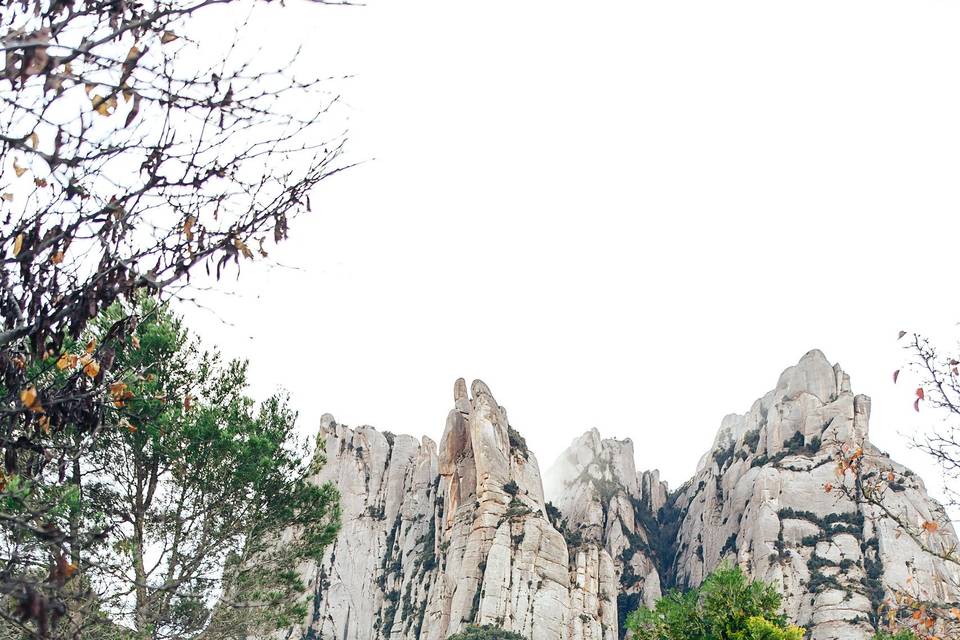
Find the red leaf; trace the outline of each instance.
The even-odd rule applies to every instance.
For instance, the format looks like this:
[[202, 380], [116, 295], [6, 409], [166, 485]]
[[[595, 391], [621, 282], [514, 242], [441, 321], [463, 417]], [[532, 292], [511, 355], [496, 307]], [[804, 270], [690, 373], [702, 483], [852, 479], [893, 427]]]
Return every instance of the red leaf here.
[[914, 403], [914, 407], [915, 411], [919, 412], [919, 397]]
[[922, 387], [918, 387], [916, 393], [917, 397], [920, 401], [924, 399], [924, 391]]

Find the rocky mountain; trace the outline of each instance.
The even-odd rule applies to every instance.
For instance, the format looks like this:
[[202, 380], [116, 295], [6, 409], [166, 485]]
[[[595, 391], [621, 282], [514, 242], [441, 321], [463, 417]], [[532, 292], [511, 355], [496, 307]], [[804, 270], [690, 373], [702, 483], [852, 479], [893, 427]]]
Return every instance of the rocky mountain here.
[[[668, 588], [695, 586], [721, 562], [737, 563], [747, 574], [774, 583], [783, 592], [785, 611], [817, 640], [869, 638], [883, 600], [896, 588], [939, 603], [960, 601], [958, 568], [923, 551], [889, 514], [905, 522], [943, 521], [943, 509], [928, 497], [921, 480], [868, 442], [870, 398], [852, 393], [848, 376], [816, 350], [782, 373], [774, 389], [755, 402], [746, 414], [727, 416], [693, 478], [671, 493], [656, 471], [636, 471], [632, 440], [603, 439], [595, 429], [576, 439], [542, 478], [536, 459], [484, 383], [457, 381], [441, 444], [368, 428], [349, 428], [324, 415], [319, 436], [328, 460], [316, 480], [336, 482], [342, 493], [343, 529], [319, 565], [300, 568], [315, 594], [308, 619], [281, 637], [347, 640], [441, 640], [469, 623], [492, 624], [519, 632], [532, 640], [616, 640], [626, 613], [658, 598]], [[883, 509], [852, 499], [864, 478], [884, 478]], [[928, 533], [931, 546], [957, 544], [954, 529], [946, 525]], [[838, 473], [838, 460], [856, 459], [860, 475]]]
[[324, 415], [319, 436], [329, 460], [317, 477], [317, 482], [333, 481], [341, 489], [343, 529], [320, 565], [300, 568], [316, 594], [308, 620], [282, 637], [370, 640], [377, 638], [441, 640], [468, 623], [492, 624], [512, 629], [533, 640], [617, 640], [616, 598], [618, 589], [611, 556], [597, 544], [567, 545], [558, 520], [546, 508], [538, 463], [484, 383], [475, 380], [469, 394], [463, 380], [455, 382], [454, 401], [439, 448], [430, 440], [382, 433], [370, 427], [351, 429]]
[[660, 481], [658, 471], [636, 472], [633, 447], [631, 440], [602, 439], [598, 431], [592, 429], [576, 440], [545, 474], [546, 496], [562, 515], [566, 528], [574, 532], [573, 542], [594, 544], [603, 547], [613, 560], [619, 589], [618, 600], [619, 620], [642, 603], [650, 606], [660, 597], [664, 579], [671, 571], [669, 564], [661, 561], [669, 556], [670, 541], [675, 533], [660, 525], [657, 516], [670, 499], [666, 484]]

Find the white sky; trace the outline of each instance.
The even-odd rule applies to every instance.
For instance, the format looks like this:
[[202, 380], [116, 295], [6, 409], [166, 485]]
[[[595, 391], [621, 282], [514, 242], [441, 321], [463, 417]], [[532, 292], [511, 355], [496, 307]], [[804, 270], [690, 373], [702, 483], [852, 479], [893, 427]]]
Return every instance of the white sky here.
[[[744, 411], [810, 348], [819, 348], [851, 374], [854, 390], [873, 396], [872, 440], [923, 474], [933, 490], [940, 482], [923, 457], [906, 450], [903, 436], [934, 419], [928, 411], [914, 416], [910, 383], [894, 388], [890, 373], [903, 362], [896, 331], [918, 329], [955, 339], [960, 312], [956, 283], [960, 218], [960, 4], [955, 2], [809, 1], [800, 3], [691, 1], [623, 2], [376, 0], [361, 8], [324, 7], [289, 1], [258, 8], [253, 39], [272, 57], [302, 41], [306, 68], [325, 75], [354, 75], [333, 85], [344, 97], [336, 117], [349, 120], [351, 160], [374, 159], [327, 182], [314, 196], [314, 213], [297, 221], [278, 258], [296, 270], [245, 266], [234, 297], [205, 296], [218, 315], [187, 310], [200, 332], [228, 354], [251, 359], [255, 395], [288, 388], [309, 432], [325, 411], [345, 422], [440, 439], [456, 376], [485, 379], [545, 467], [586, 428], [634, 440], [639, 468], [658, 467], [674, 487], [689, 477], [726, 413]], [[201, 27], [205, 40], [214, 41], [227, 17], [214, 14]]]

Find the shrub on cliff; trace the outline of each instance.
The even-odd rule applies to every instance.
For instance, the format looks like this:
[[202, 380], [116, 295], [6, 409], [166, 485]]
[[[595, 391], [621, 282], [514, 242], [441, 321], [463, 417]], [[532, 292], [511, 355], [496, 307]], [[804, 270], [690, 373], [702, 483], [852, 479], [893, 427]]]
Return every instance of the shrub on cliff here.
[[502, 628], [491, 625], [468, 625], [465, 629], [455, 634], [449, 636], [448, 640], [527, 640], [522, 636], [515, 632], [509, 631]]
[[781, 597], [774, 587], [759, 581], [749, 581], [739, 568], [722, 566], [709, 575], [699, 587], [685, 592], [673, 591], [658, 601], [653, 609], [642, 607], [629, 615], [626, 624], [636, 640], [690, 640], [702, 638], [721, 640], [801, 640], [804, 631], [800, 628], [789, 624], [780, 612]]

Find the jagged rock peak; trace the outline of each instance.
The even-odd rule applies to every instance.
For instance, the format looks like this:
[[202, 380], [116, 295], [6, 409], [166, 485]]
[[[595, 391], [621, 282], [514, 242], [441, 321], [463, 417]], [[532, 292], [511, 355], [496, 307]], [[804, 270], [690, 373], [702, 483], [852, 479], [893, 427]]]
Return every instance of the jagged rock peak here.
[[[863, 440], [867, 438], [870, 407], [870, 397], [852, 394], [849, 377], [838, 364], [831, 364], [822, 351], [814, 349], [807, 352], [796, 365], [788, 367], [780, 374], [775, 388], [756, 401], [747, 413], [726, 415], [723, 419], [712, 446], [699, 462], [698, 471], [709, 465], [715, 453], [741, 444], [758, 436], [768, 455], [775, 455], [783, 448], [779, 446], [785, 439], [799, 433], [805, 444], [829, 438], [843, 440]], [[841, 410], [839, 415], [829, 415], [826, 421], [818, 423], [813, 419], [818, 409], [830, 404]], [[848, 418], [846, 408], [853, 409]]]
[[426, 617], [433, 622], [425, 635], [426, 640], [441, 640], [468, 623], [492, 624], [516, 631], [533, 640], [615, 640], [617, 631], [616, 590], [612, 559], [601, 548], [569, 549], [564, 538], [551, 521], [545, 507], [541, 477], [535, 456], [528, 450], [522, 436], [510, 426], [505, 409], [497, 403], [485, 382], [474, 380], [467, 398], [465, 380], [459, 379], [454, 384], [454, 409], [449, 413], [439, 452], [439, 539], [445, 550]]
[[[808, 629], [811, 640], [867, 640], [876, 629], [878, 608], [894, 589], [907, 589], [922, 599], [937, 602], [960, 602], [960, 570], [924, 551], [886, 514], [898, 513], [908, 522], [943, 521], [943, 508], [928, 497], [920, 478], [869, 444], [870, 399], [852, 392], [849, 377], [816, 349], [780, 374], [775, 387], [743, 413], [724, 416], [714, 443], [691, 479], [670, 493], [656, 470], [637, 472], [632, 440], [604, 439], [595, 428], [576, 438], [546, 474], [546, 492], [556, 508], [546, 505], [538, 462], [484, 382], [457, 380], [441, 443], [339, 424], [329, 413], [322, 416], [318, 438], [327, 459], [314, 481], [332, 481], [340, 488], [343, 527], [321, 562], [300, 567], [302, 578], [315, 589], [308, 619], [281, 637], [350, 640], [442, 640], [470, 623], [498, 625], [532, 640], [616, 640], [620, 620], [640, 604], [651, 605], [665, 588], [695, 586], [722, 561], [737, 563], [750, 576], [775, 584], [784, 596], [784, 613]], [[856, 480], [837, 471], [837, 454], [853, 444], [863, 452], [860, 473], [890, 479], [883, 510], [848, 498]], [[945, 549], [958, 544], [952, 525], [946, 524], [929, 537]]]
[[649, 510], [655, 515], [666, 502], [670, 492], [667, 482], [660, 480], [660, 473], [658, 469], [640, 471], [640, 488], [641, 496], [645, 497], [649, 496]]
[[545, 490], [547, 498], [563, 509], [560, 503], [564, 502], [564, 489], [579, 478], [588, 477], [598, 483], [615, 483], [632, 495], [639, 493], [639, 480], [635, 467], [633, 443], [629, 438], [621, 440], [611, 438], [603, 439], [596, 428], [592, 428], [573, 441], [546, 472], [545, 481]]
[[778, 380], [775, 390], [786, 396], [791, 396], [803, 392], [809, 393], [817, 397], [821, 402], [826, 403], [832, 401], [845, 386], [849, 393], [849, 378], [840, 368], [839, 364], [832, 365], [820, 349], [814, 349], [809, 351], [799, 360], [798, 364], [789, 367], [782, 372]]
[[491, 624], [515, 631], [532, 640], [617, 640], [617, 587], [611, 555], [595, 544], [571, 548], [546, 511], [538, 463], [484, 382], [474, 381], [469, 388], [461, 378], [455, 382], [453, 403], [439, 448], [430, 440], [382, 432], [367, 426], [352, 428], [337, 423], [329, 413], [321, 417], [318, 448], [328, 460], [314, 479], [318, 483], [331, 481], [340, 489], [343, 527], [321, 561], [300, 566], [301, 577], [314, 589], [309, 618], [281, 636], [285, 638], [336, 638], [340, 640], [442, 640], [470, 623]]
[[[870, 398], [852, 393], [849, 377], [816, 349], [782, 373], [774, 389], [756, 401], [746, 414], [725, 416], [712, 449], [702, 458], [695, 477], [681, 488], [674, 500], [680, 520], [675, 546], [674, 570], [677, 584], [695, 586], [723, 560], [735, 562], [749, 575], [775, 584], [783, 595], [786, 615], [808, 629], [811, 640], [861, 640], [871, 637], [878, 626], [878, 612], [885, 598], [892, 597], [891, 589], [906, 590], [940, 603], [959, 599], [960, 573], [955, 566], [923, 551], [886, 513], [898, 513], [908, 521], [941, 520], [942, 507], [927, 495], [919, 478], [869, 443]], [[837, 471], [837, 453], [856, 449], [862, 452], [858, 472], [862, 478], [893, 478], [884, 496], [885, 510], [849, 499], [855, 492], [855, 476]], [[957, 543], [953, 527], [943, 526], [936, 534], [947, 548]]]
[[647, 528], [656, 525], [656, 513], [667, 497], [666, 485], [660, 482], [658, 472], [636, 473], [632, 439], [603, 439], [594, 427], [575, 439], [546, 473], [545, 487], [549, 500], [559, 509], [568, 538], [602, 546], [613, 559], [620, 590], [621, 615], [641, 603], [652, 604], [661, 594], [661, 583], [651, 543], [653, 533]]

